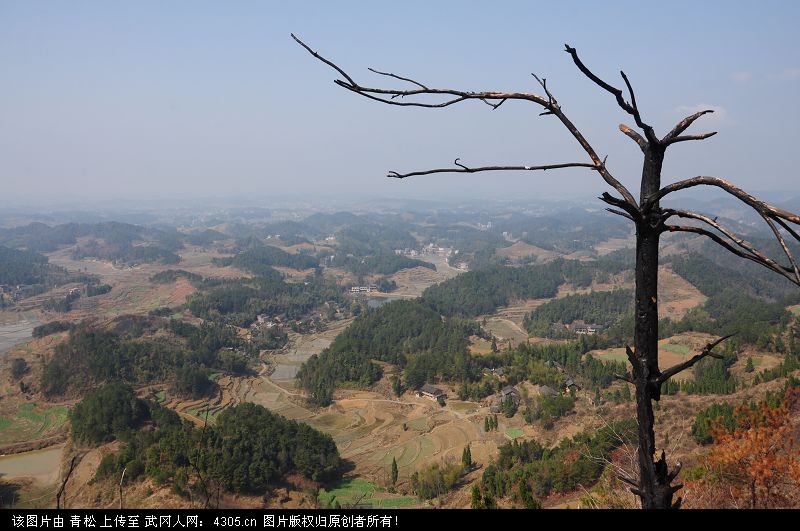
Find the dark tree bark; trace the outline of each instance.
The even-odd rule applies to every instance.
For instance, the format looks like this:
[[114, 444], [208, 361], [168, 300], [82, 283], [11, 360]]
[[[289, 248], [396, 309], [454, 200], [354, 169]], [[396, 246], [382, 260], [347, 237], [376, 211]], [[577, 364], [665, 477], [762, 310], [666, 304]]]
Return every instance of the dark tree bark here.
[[[543, 79], [534, 76], [544, 92], [544, 96], [532, 93], [487, 91], [479, 92], [432, 88], [411, 78], [371, 69], [373, 73], [413, 85], [411, 89], [379, 88], [360, 85], [340, 67], [317, 53], [292, 34], [295, 40], [314, 57], [332, 68], [344, 78], [335, 80], [337, 85], [361, 96], [390, 105], [430, 108], [441, 108], [470, 100], [479, 100], [495, 110], [509, 100], [529, 101], [544, 109], [539, 116], [555, 116], [589, 156], [590, 162], [572, 162], [541, 165], [501, 165], [469, 167], [455, 159], [454, 166], [406, 173], [390, 171], [388, 177], [400, 178], [439, 173], [473, 173], [491, 171], [544, 171], [565, 168], [586, 168], [597, 172], [621, 197], [603, 193], [600, 199], [609, 205], [608, 211], [631, 220], [635, 225], [636, 235], [634, 347], [626, 349], [631, 368], [631, 374], [617, 376], [635, 387], [639, 443], [638, 452], [639, 480], [620, 477], [640, 499], [643, 508], [679, 508], [682, 498], [673, 501], [674, 495], [683, 485], [672, 483], [680, 471], [680, 462], [670, 471], [663, 451], [656, 461], [653, 401], [660, 400], [662, 383], [708, 356], [718, 357], [712, 350], [729, 336], [720, 338], [710, 343], [697, 355], [662, 372], [658, 362], [658, 273], [660, 236], [665, 232], [683, 232], [705, 236], [734, 254], [757, 263], [800, 285], [800, 270], [786, 240], [800, 241], [796, 226], [800, 226], [800, 216], [767, 204], [726, 181], [716, 177], [700, 176], [661, 187], [661, 175], [665, 152], [672, 144], [710, 138], [717, 132], [682, 135], [695, 121], [712, 110], [700, 111], [681, 120], [667, 135], [659, 139], [651, 126], [644, 122], [640, 114], [632, 86], [624, 71], [620, 73], [631, 99], [627, 101], [622, 90], [604, 81], [583, 64], [576, 49], [567, 45], [565, 49], [578, 69], [597, 86], [613, 95], [618, 106], [632, 117], [641, 133], [621, 123], [619, 130], [634, 141], [643, 153], [639, 201], [613, 176], [587, 140], [567, 116]], [[788, 260], [788, 265], [780, 264], [711, 218], [694, 212], [661, 208], [660, 200], [668, 194], [697, 186], [715, 186], [725, 191], [756, 211], [770, 228]], [[695, 225], [672, 225], [665, 223], [672, 217], [694, 220]], [[442, 98], [439, 102], [431, 101], [430, 96]]]

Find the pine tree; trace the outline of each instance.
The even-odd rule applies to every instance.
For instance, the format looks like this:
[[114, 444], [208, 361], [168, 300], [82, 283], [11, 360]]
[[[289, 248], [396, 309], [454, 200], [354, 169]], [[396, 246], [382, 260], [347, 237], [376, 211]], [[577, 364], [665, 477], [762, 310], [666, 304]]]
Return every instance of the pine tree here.
[[781, 337], [777, 336], [775, 340], [775, 350], [780, 353], [782, 353], [786, 352], [786, 347]]
[[462, 453], [462, 463], [467, 470], [472, 469], [473, 464], [471, 456], [471, 451], [469, 443], [464, 449]]
[[752, 373], [754, 370], [754, 366], [753, 362], [752, 357], [748, 357], [747, 360], [746, 365], [744, 370], [748, 373]]
[[392, 384], [393, 392], [394, 392], [396, 396], [400, 397], [403, 393], [403, 387], [400, 379], [397, 375], [392, 378]]
[[482, 508], [487, 509], [497, 509], [496, 501], [493, 495], [487, 490], [482, 493], [483, 495]]
[[518, 487], [518, 493], [524, 509], [541, 509], [541, 503], [536, 499], [533, 496], [530, 488], [526, 481], [520, 480]]
[[493, 353], [497, 353], [498, 351], [497, 342], [496, 344], [496, 339], [493, 335], [491, 343], [491, 352]]
[[392, 463], [391, 466], [391, 482], [393, 487], [396, 483], [398, 478], [398, 468], [397, 463], [395, 458], [393, 457]]
[[491, 428], [490, 417], [486, 416], [488, 417], [485, 417], [484, 427], [484, 431], [488, 433], [489, 432]]
[[480, 509], [484, 508], [482, 501], [481, 493], [477, 483], [472, 485], [471, 492], [471, 509]]

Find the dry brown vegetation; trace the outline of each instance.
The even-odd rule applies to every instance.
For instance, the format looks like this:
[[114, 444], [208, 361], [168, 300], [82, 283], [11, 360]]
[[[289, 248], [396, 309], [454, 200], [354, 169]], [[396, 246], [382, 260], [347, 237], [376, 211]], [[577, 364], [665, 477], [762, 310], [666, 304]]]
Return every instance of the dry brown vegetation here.
[[[290, 344], [281, 351], [265, 354], [259, 375], [247, 377], [220, 376], [218, 393], [210, 399], [190, 401], [171, 396], [164, 384], [141, 389], [142, 396], [163, 396], [163, 404], [200, 426], [207, 417], [210, 422], [225, 408], [249, 400], [292, 419], [301, 420], [332, 435], [343, 457], [354, 463], [354, 474], [379, 486], [388, 486], [390, 462], [396, 458], [400, 474], [397, 491], [410, 494], [409, 476], [423, 466], [451, 458], [457, 460], [468, 443], [477, 466], [460, 489], [432, 503], [450, 507], [469, 507], [469, 484], [481, 477], [483, 467], [492, 461], [499, 446], [507, 442], [506, 429], [521, 428], [525, 438], [535, 438], [547, 444], [631, 415], [631, 404], [592, 406], [589, 391], [579, 391], [575, 412], [557, 421], [552, 430], [525, 424], [520, 413], [510, 420], [501, 416], [498, 432], [483, 432], [483, 420], [489, 412], [487, 405], [449, 399], [445, 407], [407, 392], [402, 397], [394, 397], [387, 379], [396, 369], [386, 366], [387, 376], [371, 390], [338, 390], [334, 404], [318, 411], [307, 408], [292, 379], [301, 362], [326, 347], [350, 320], [331, 322], [327, 331], [308, 335], [290, 334]], [[114, 287], [110, 294], [80, 300], [73, 311], [65, 315], [37, 313], [41, 320], [94, 318], [101, 322], [125, 313], [145, 313], [153, 308], [181, 305], [195, 289], [185, 278], [167, 285], [153, 285], [146, 280], [153, 274], [171, 267], [150, 264], [120, 270], [105, 262], [71, 260], [66, 250], [51, 254], [52, 263], [95, 274]], [[57, 469], [32, 480], [21, 480], [27, 500], [39, 499], [43, 506], [53, 506], [53, 491], [68, 456], [79, 455], [80, 461], [66, 488], [68, 507], [117, 507], [117, 492], [102, 482], [88, 485], [103, 455], [115, 449], [114, 443], [91, 449], [55, 446], [61, 463]], [[689, 465], [695, 462], [700, 449], [688, 435], [692, 417], [711, 402], [727, 401], [734, 403], [759, 397], [782, 384], [776, 381], [745, 389], [728, 396], [664, 396], [655, 414], [659, 433], [669, 434], [669, 452]], [[10, 418], [22, 404], [42, 401], [36, 389], [43, 359], [66, 334], [55, 334], [15, 348], [5, 358], [24, 357], [32, 369], [23, 379], [32, 385], [27, 396], [7, 377], [0, 379], [0, 417]], [[509, 338], [515, 345], [529, 339], [521, 325], [523, 317], [546, 300], [518, 301], [486, 317], [486, 328], [499, 338], [498, 348], [505, 348]], [[660, 268], [661, 310], [676, 320], [706, 298], [667, 267]], [[422, 268], [406, 269], [392, 276], [399, 288], [389, 297], [416, 297], [428, 286], [459, 274], [439, 257], [430, 257], [438, 271]], [[197, 507], [198, 501], [179, 496], [147, 479], [125, 488], [126, 507]], [[300, 483], [267, 501], [259, 497], [221, 495], [220, 505], [227, 507], [262, 507], [267, 503], [286, 507], [313, 506], [313, 501]], [[683, 334], [660, 341], [660, 362], [663, 367], [684, 361], [710, 340], [707, 334]], [[232, 267], [220, 268], [210, 262], [218, 254], [189, 247], [175, 267], [211, 277], [243, 277], [247, 274]], [[776, 355], [747, 348], [731, 371], [748, 382], [760, 371], [776, 366], [782, 360]], [[632, 286], [626, 275], [620, 275], [582, 291], [564, 285], [557, 296], [590, 290], [599, 291]], [[38, 434], [33, 443], [62, 443], [66, 437], [64, 426]], [[592, 352], [601, 359], [628, 360], [621, 348]], [[545, 499], [545, 506], [577, 506], [577, 496]], [[532, 247], [517, 243], [505, 251], [512, 259], [529, 255]], [[490, 343], [473, 337], [473, 353], [488, 353]], [[751, 377], [744, 373], [745, 359], [752, 356], [756, 370]], [[280, 269], [294, 280], [301, 280], [307, 272]], [[346, 273], [326, 270], [344, 282], [353, 281]], [[536, 393], [532, 385], [522, 384], [530, 396]], [[612, 249], [618, 242], [609, 242], [603, 249]]]

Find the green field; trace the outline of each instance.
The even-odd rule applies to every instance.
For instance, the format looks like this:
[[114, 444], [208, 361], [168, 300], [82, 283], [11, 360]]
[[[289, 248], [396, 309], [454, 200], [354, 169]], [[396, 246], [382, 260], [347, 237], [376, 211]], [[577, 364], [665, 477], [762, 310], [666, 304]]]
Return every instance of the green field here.
[[[211, 406], [201, 406], [199, 407], [191, 408], [186, 410], [186, 413], [203, 421], [207, 418], [209, 423], [214, 423], [218, 415], [222, 412], [224, 408], [222, 408]], [[208, 416], [205, 415], [208, 408]]]
[[518, 438], [522, 437], [524, 435], [524, 431], [520, 428], [508, 428], [505, 432], [505, 436], [512, 440]]
[[41, 407], [34, 403], [26, 403], [21, 406], [13, 416], [0, 417], [0, 444], [9, 444], [34, 440], [61, 426], [68, 420], [68, 409], [64, 406]]
[[592, 356], [598, 359], [606, 361], [624, 362], [627, 363], [628, 359], [624, 348], [616, 348], [603, 352], [591, 352]]
[[337, 501], [343, 507], [353, 504], [371, 504], [375, 508], [388, 509], [414, 506], [420, 503], [416, 497], [402, 496], [392, 496], [368, 481], [356, 478], [345, 480], [336, 487], [330, 491], [323, 489], [319, 492], [318, 501], [321, 507], [333, 507]]
[[418, 505], [419, 501], [417, 498], [408, 496], [401, 496], [403, 497], [385, 498], [374, 498], [370, 501], [375, 509], [388, 509], [410, 507]]
[[667, 343], [660, 346], [659, 348], [667, 351], [679, 354], [687, 354], [692, 350], [688, 346], [680, 344], [671, 343]]
[[166, 400], [166, 393], [164, 390], [160, 390], [154, 394], [156, 401], [160, 404], [164, 403]]

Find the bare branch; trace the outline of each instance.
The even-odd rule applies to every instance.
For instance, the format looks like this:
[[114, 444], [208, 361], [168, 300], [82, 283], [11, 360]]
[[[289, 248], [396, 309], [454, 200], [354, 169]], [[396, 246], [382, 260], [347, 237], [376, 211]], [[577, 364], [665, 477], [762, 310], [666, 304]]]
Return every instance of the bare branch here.
[[468, 167], [458, 162], [461, 159], [456, 159], [454, 163], [459, 168], [441, 168], [407, 173], [403, 174], [393, 171], [389, 172], [388, 177], [402, 179], [408, 177], [441, 173], [474, 173], [490, 171], [543, 171], [573, 167], [579, 167], [597, 170], [594, 164], [586, 163], [568, 163], [534, 166], [498, 166]]
[[484, 99], [480, 101], [493, 108], [491, 109], [495, 110], [508, 100], [505, 99], [501, 99], [499, 103], [494, 104]]
[[774, 220], [792, 236], [796, 240], [800, 242], [800, 235], [785, 222], [779, 218], [774, 218]]
[[638, 107], [636, 101], [634, 92], [630, 82], [623, 70], [619, 72], [624, 81], [628, 89], [631, 99], [631, 104], [634, 110], [638, 113]]
[[[436, 108], [443, 108], [470, 99], [477, 99], [486, 102], [487, 99], [527, 99], [518, 94], [499, 95], [487, 92], [470, 95], [467, 93], [457, 94], [457, 97], [448, 100], [440, 103], [425, 103], [413, 101], [408, 101], [396, 100], [393, 98], [424, 94], [437, 94], [452, 95], [454, 91], [449, 91], [430, 89], [424, 92], [421, 89], [409, 91], [390, 90], [370, 88], [351, 85], [341, 80], [335, 80], [334, 83], [363, 97], [391, 105], [407, 107]], [[390, 99], [382, 98], [372, 94], [387, 94], [391, 96]]]
[[659, 386], [671, 377], [691, 367], [704, 358], [708, 356], [720, 359], [722, 357], [712, 352], [715, 347], [736, 334], [729, 334], [707, 344], [700, 353], [686, 361], [675, 365], [666, 370], [657, 378], [656, 382]]
[[724, 234], [740, 247], [747, 252], [743, 253], [732, 250], [728, 242], [724, 242], [715, 235], [697, 230], [689, 230], [685, 227], [680, 229], [673, 227], [667, 230], [678, 230], [706, 235], [735, 254], [756, 262], [782, 275], [800, 286], [800, 269], [783, 236], [775, 223], [777, 223], [789, 233], [796, 241], [800, 242], [800, 234], [789, 226], [789, 223], [800, 225], [800, 216], [776, 207], [758, 199], [725, 180], [714, 177], [704, 176], [698, 176], [663, 187], [650, 201], [656, 201], [672, 192], [702, 185], [715, 186], [725, 191], [751, 207], [761, 216], [770, 228], [788, 259], [791, 267], [781, 265], [759, 252], [751, 245], [722, 228], [708, 217], [692, 214], [674, 212], [683, 217], [692, 217], [709, 224]]
[[208, 418], [210, 410], [210, 403], [206, 402], [205, 407], [205, 416], [200, 438], [197, 449], [195, 461], [193, 462], [189, 461], [197, 476], [201, 486], [203, 493], [205, 497], [204, 508], [209, 509], [210, 496], [206, 480], [203, 476], [200, 467], [201, 446], [205, 446], [206, 442], [205, 435], [208, 424]]
[[798, 266], [782, 235], [772, 220], [766, 215], [762, 214], [762, 217], [772, 231], [779, 243], [782, 249], [790, 262], [798, 284], [800, 285], [800, 270], [798, 270]]
[[663, 145], [671, 145], [671, 144], [685, 141], [698, 140], [703, 140], [711, 137], [717, 134], [715, 130], [714, 132], [692, 135], [684, 135], [675, 137], [663, 143]]
[[[673, 215], [675, 215], [683, 218], [699, 220], [713, 227], [727, 237], [741, 248], [752, 255], [760, 261], [769, 264], [775, 268], [782, 268], [790, 272], [791, 270], [779, 264], [759, 251], [751, 244], [717, 222], [715, 218], [692, 212], [673, 209], [665, 209], [666, 220]], [[770, 223], [769, 219], [765, 218], [768, 224]]]
[[74, 469], [75, 461], [77, 456], [73, 456], [70, 462], [70, 465], [67, 473], [61, 484], [56, 497], [57, 505], [57, 509], [61, 509], [61, 499], [64, 492], [65, 488]]
[[546, 78], [539, 78], [536, 74], [532, 73], [531, 74], [537, 81], [543, 89], [547, 96], [550, 103], [557, 103], [557, 101], [547, 87], [546, 82]]
[[[611, 175], [596, 152], [573, 123], [566, 116], [546, 86], [546, 80], [539, 80], [548, 97], [532, 93], [488, 91], [478, 92], [431, 88], [409, 78], [375, 70], [371, 70], [378, 74], [412, 83], [420, 87], [408, 90], [367, 87], [359, 84], [341, 68], [331, 61], [321, 56], [292, 33], [292, 38], [314, 57], [340, 73], [345, 80], [338, 79], [333, 82], [339, 86], [364, 97], [390, 105], [409, 107], [434, 108], [442, 108], [468, 100], [477, 100], [496, 108], [507, 100], [522, 100], [534, 103], [544, 108], [544, 114], [556, 115], [562, 123], [577, 141], [588, 155], [601, 176], [607, 183], [619, 192], [632, 207], [636, 207], [637, 203], [632, 194], [617, 180]], [[413, 98], [425, 96], [445, 98], [438, 103], [419, 101]], [[390, 176], [398, 177], [397, 172], [391, 172]]]
[[127, 468], [128, 467], [124, 467], [122, 471], [121, 477], [119, 483], [119, 509], [123, 509], [123, 484], [125, 475]]
[[670, 471], [668, 475], [668, 479], [670, 483], [678, 476], [682, 468], [682, 464], [679, 460], [679, 462], [677, 462], [674, 468]]
[[773, 265], [774, 261], [767, 262], [748, 252], [743, 251], [732, 245], [718, 235], [705, 229], [697, 227], [689, 226], [665, 225], [665, 230], [669, 232], [682, 232], [693, 233], [705, 236], [711, 239], [732, 253], [743, 258], [750, 260], [763, 266], [779, 274], [797, 285], [797, 280], [792, 270], [783, 266], [777, 265]]
[[587, 153], [598, 168], [599, 172], [605, 181], [622, 195], [629, 208], [638, 211], [638, 204], [630, 191], [608, 172], [604, 162], [599, 157], [595, 151], [575, 125], [571, 122], [563, 112], [558, 104], [554, 104], [551, 109], [552, 113], [557, 116], [562, 123], [569, 131]]
[[323, 57], [313, 50], [308, 46], [301, 40], [292, 33], [291, 32], [291, 37], [314, 57], [319, 60], [326, 64], [338, 72], [350, 83], [355, 86], [356, 84], [350, 76], [343, 70], [335, 64], [328, 60]]
[[640, 485], [636, 482], [628, 478], [621, 474], [617, 474], [616, 477], [621, 481], [633, 487], [638, 488], [639, 486]]
[[695, 120], [706, 114], [713, 113], [714, 109], [707, 109], [688, 116], [682, 120], [666, 135], [665, 135], [661, 141], [664, 144], [669, 144], [675, 138], [688, 128]]
[[612, 213], [626, 218], [630, 220], [635, 222], [635, 219], [629, 214], [620, 210], [619, 210], [612, 208], [606, 208], [605, 210]]
[[631, 384], [635, 383], [633, 381], [628, 374], [623, 375], [617, 374], [616, 373], [612, 376], [615, 378], [626, 382]]
[[630, 128], [624, 124], [619, 124], [619, 130], [624, 134], [635, 141], [643, 151], [648, 150], [648, 145], [646, 140], [637, 132]]
[[383, 72], [372, 68], [368, 68], [368, 70], [374, 73], [385, 76], [408, 82], [418, 86], [422, 89], [428, 90], [428, 87], [423, 84], [412, 79], [400, 76], [392, 73]]
[[653, 128], [649, 125], [643, 122], [637, 107], [636, 107], [632, 89], [628, 80], [624, 73], [621, 72], [623, 78], [628, 86], [631, 94], [633, 105], [625, 101], [621, 90], [609, 84], [601, 79], [590, 70], [585, 65], [578, 56], [576, 49], [565, 43], [565, 51], [570, 54], [574, 62], [581, 72], [596, 84], [608, 92], [615, 96], [617, 103], [624, 111], [633, 116], [636, 123], [645, 133], [646, 137], [651, 144], [658, 145], [659, 141], [654, 132]]
[[634, 352], [629, 345], [626, 344], [625, 347], [627, 357], [632, 366], [632, 370], [636, 371], [637, 363], [637, 359]]
[[[640, 212], [638, 208], [630, 205], [630, 203], [623, 199], [617, 198], [606, 192], [605, 192], [598, 198], [608, 204], [623, 210], [627, 213], [630, 219], [637, 221], [641, 216]], [[612, 210], [609, 211], [616, 213]]]
[[665, 186], [651, 198], [651, 202], [657, 201], [669, 194], [681, 190], [702, 185], [715, 186], [736, 197], [756, 210], [762, 211], [771, 217], [775, 218], [777, 217], [795, 224], [800, 225], [800, 216], [773, 206], [758, 199], [729, 182], [720, 178], [709, 176], [698, 176]]

